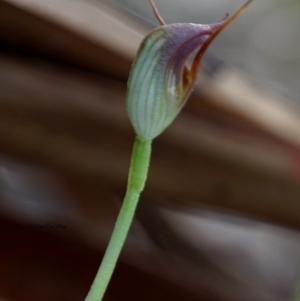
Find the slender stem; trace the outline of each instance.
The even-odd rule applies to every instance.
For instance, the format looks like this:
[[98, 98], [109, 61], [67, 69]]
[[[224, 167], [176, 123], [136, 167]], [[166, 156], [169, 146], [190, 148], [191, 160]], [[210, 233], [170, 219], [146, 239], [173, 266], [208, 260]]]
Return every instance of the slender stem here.
[[120, 253], [126, 238], [133, 218], [140, 194], [144, 187], [147, 177], [149, 164], [151, 153], [151, 140], [144, 140], [138, 137], [136, 137], [133, 149], [128, 179], [127, 189], [123, 203], [121, 208], [112, 234], [109, 243], [102, 261], [93, 283], [87, 296], [85, 301], [101, 301], [105, 293]]
[[297, 284], [294, 295], [292, 299], [292, 301], [300, 301], [300, 283], [298, 278]]

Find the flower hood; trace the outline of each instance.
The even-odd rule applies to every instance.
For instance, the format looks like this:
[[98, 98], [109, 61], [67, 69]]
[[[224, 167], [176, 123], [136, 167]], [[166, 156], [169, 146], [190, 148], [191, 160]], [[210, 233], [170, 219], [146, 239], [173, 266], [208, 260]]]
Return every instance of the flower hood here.
[[[127, 110], [129, 117], [137, 135], [144, 139], [151, 140], [157, 136], [172, 122], [186, 102], [194, 87], [196, 80], [199, 66], [203, 55], [208, 46], [221, 30], [233, 21], [252, 0], [249, 0], [237, 13], [229, 19], [227, 14], [224, 19], [218, 22], [207, 25], [187, 23], [165, 24], [155, 29], [146, 36], [143, 40], [133, 63], [128, 82], [127, 98], [126, 102]], [[190, 68], [186, 67], [189, 57], [198, 49]], [[162, 19], [158, 20], [163, 23]]]

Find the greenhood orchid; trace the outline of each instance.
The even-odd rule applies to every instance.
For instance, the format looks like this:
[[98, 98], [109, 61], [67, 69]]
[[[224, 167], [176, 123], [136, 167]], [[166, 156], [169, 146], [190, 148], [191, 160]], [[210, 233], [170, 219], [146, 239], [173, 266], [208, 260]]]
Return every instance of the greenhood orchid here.
[[[129, 117], [136, 133], [136, 139], [134, 143], [130, 165], [127, 188], [123, 203], [116, 222], [111, 238], [96, 276], [85, 301], [101, 301], [104, 295], [127, 235], [142, 191], [146, 182], [151, 154], [152, 140], [156, 137], [172, 122], [186, 102], [194, 87], [202, 57], [208, 47], [221, 30], [233, 21], [253, 0], [248, 0], [231, 18], [227, 16], [219, 22], [207, 25], [193, 24], [172, 24], [166, 25], [157, 10], [152, 0], [149, 0], [156, 16], [161, 25], [148, 34], [142, 42], [132, 66], [128, 84], [126, 106]], [[194, 52], [196, 53], [189, 68], [187, 62]]]
[[[200, 63], [204, 52], [220, 31], [226, 27], [253, 1], [249, 0], [229, 19], [227, 14], [224, 19], [218, 22], [207, 25], [187, 23], [169, 24], [166, 25], [157, 10], [152, 1], [150, 1], [155, 14], [161, 26], [155, 29], [146, 36], [141, 44], [133, 64], [128, 82], [127, 99], [127, 110], [129, 117], [137, 135], [144, 139], [151, 140], [157, 136], [172, 122], [186, 102], [192, 91], [195, 84]], [[190, 57], [198, 48], [198, 51], [193, 60], [190, 68], [187, 67], [187, 62]]]

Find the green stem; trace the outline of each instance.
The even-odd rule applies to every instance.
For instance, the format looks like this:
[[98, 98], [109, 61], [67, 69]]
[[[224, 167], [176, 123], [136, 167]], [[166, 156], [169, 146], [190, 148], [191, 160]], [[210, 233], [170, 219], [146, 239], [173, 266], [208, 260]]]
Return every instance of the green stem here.
[[300, 301], [300, 284], [299, 279], [296, 287], [295, 293], [292, 299], [294, 301]]
[[140, 194], [144, 187], [147, 177], [151, 153], [151, 140], [144, 140], [138, 137], [136, 137], [133, 149], [128, 179], [127, 189], [123, 203], [121, 208], [112, 234], [107, 248], [96, 276], [85, 301], [101, 301], [105, 293], [120, 253], [126, 238], [133, 218]]

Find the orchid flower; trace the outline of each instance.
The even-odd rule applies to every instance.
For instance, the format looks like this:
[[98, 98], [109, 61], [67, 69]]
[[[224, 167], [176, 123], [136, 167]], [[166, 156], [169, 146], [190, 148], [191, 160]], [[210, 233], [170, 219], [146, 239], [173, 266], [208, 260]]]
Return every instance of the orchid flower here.
[[[229, 19], [227, 14], [221, 21], [207, 25], [187, 23], [165, 24], [158, 12], [152, 0], [150, 1], [154, 12], [161, 26], [155, 29], [146, 36], [141, 44], [133, 64], [128, 82], [127, 99], [126, 104], [129, 117], [137, 135], [144, 139], [151, 140], [161, 133], [174, 119], [186, 102], [192, 91], [195, 85], [200, 64], [204, 53], [209, 45], [219, 33], [241, 14], [244, 9], [248, 6], [251, 0], [243, 6]], [[190, 68], [187, 67], [187, 62], [190, 56], [198, 49]]]
[[[203, 55], [210, 44], [221, 31], [240, 15], [253, 0], [248, 0], [230, 19], [227, 14], [224, 19], [218, 22], [207, 25], [184, 23], [166, 25], [154, 4], [153, 0], [149, 0], [155, 15], [161, 26], [155, 29], [146, 36], [142, 42], [132, 66], [128, 82], [128, 87], [126, 99], [126, 106], [129, 117], [137, 136], [133, 148], [126, 194], [109, 243], [100, 267], [85, 301], [101, 301], [103, 297], [129, 230], [140, 195], [146, 182], [151, 154], [151, 141], [160, 134], [172, 122], [186, 102], [195, 85], [198, 71]], [[190, 67], [186, 63], [190, 57], [196, 50], [195, 56]]]

